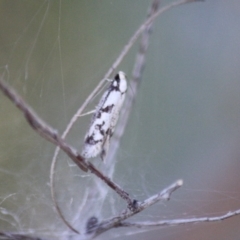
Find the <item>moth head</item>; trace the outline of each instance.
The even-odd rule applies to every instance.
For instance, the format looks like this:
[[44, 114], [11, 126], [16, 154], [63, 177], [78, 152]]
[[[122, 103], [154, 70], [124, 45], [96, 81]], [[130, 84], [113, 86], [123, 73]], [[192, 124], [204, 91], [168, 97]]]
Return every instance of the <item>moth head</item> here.
[[114, 79], [114, 80], [116, 83], [119, 89], [122, 93], [126, 92], [127, 88], [127, 82], [125, 73], [121, 71], [119, 71], [116, 75]]

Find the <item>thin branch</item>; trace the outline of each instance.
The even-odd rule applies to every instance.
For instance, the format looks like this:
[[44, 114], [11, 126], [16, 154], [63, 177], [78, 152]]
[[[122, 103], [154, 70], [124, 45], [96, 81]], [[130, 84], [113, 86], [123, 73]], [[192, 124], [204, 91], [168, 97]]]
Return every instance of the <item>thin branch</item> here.
[[86, 116], [87, 115], [92, 114], [96, 111], [94, 110], [90, 110], [92, 111], [89, 111], [85, 113], [79, 115], [78, 117]]
[[110, 77], [111, 75], [119, 65], [125, 56], [136, 41], [141, 34], [147, 27], [150, 24], [155, 20], [158, 16], [174, 7], [182, 5], [187, 3], [196, 2], [202, 2], [205, 0], [181, 0], [172, 3], [160, 9], [144, 22], [138, 29], [130, 39], [121, 52], [121, 53], [114, 63], [113, 63], [111, 67], [106, 74], [104, 78], [105, 79]]
[[[9, 240], [47, 240], [42, 238], [36, 237], [34, 237], [19, 233], [5, 232], [0, 232], [0, 239]], [[5, 238], [2, 238], [3, 237]]]
[[240, 215], [240, 209], [239, 209], [235, 211], [231, 211], [223, 215], [214, 217], [202, 217], [198, 218], [182, 219], [165, 220], [161, 221], [151, 222], [121, 222], [119, 226], [120, 227], [135, 227], [140, 228], [155, 227], [172, 226], [176, 226], [186, 224], [193, 224], [207, 222], [217, 222], [225, 220], [232, 217]]
[[[149, 198], [142, 202], [135, 202], [135, 209], [129, 210], [130, 209], [125, 209], [120, 215], [109, 219], [104, 220], [100, 223], [98, 225], [94, 226], [94, 230], [93, 238], [102, 233], [112, 228], [114, 228], [122, 225], [122, 221], [123, 221], [142, 211], [156, 203], [160, 201], [165, 201], [170, 199], [172, 193], [174, 192], [183, 185], [183, 181], [182, 180], [178, 180], [160, 192], [160, 193], [153, 196]], [[89, 232], [89, 229], [87, 229], [87, 232]], [[90, 232], [93, 232], [92, 228]]]
[[[116, 128], [113, 138], [111, 142], [111, 147], [108, 153], [107, 159], [106, 162], [111, 164], [111, 167], [115, 155], [118, 148], [119, 148], [120, 140], [122, 137], [125, 131], [126, 126], [133, 106], [134, 101], [136, 98], [138, 91], [139, 86], [141, 82], [141, 78], [145, 65], [146, 54], [149, 44], [149, 40], [152, 29], [152, 25], [154, 23], [152, 23], [148, 25], [147, 24], [145, 31], [143, 32], [138, 52], [136, 58], [135, 63], [132, 74], [132, 79], [129, 83], [129, 87], [130, 86], [132, 91], [128, 91], [126, 95], [126, 98], [121, 113], [119, 120], [119, 123]], [[152, 16], [158, 11], [159, 5], [159, 1], [153, 1], [151, 8], [148, 15], [148, 19]]]
[[26, 120], [33, 129], [34, 130], [40, 135], [47, 140], [58, 146], [77, 164], [83, 171], [87, 171], [88, 167], [87, 168], [87, 163], [80, 155], [77, 151], [66, 143], [65, 143], [63, 139], [58, 135], [57, 130], [54, 129], [42, 120], [26, 102], [10, 87], [7, 84], [1, 77], [0, 80], [0, 88], [5, 95], [22, 111]]

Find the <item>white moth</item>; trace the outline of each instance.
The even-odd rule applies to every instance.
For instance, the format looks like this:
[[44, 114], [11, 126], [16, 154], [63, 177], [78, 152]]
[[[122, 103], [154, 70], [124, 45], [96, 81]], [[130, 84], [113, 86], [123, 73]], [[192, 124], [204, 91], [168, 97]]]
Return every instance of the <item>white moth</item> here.
[[113, 135], [116, 124], [118, 120], [120, 111], [125, 98], [127, 88], [127, 84], [126, 77], [124, 72], [120, 71], [116, 75], [111, 84], [105, 92], [100, 100], [95, 112], [92, 118], [91, 123], [89, 129], [86, 134], [85, 138], [84, 145], [82, 152], [82, 156], [85, 158], [93, 158], [100, 154], [102, 160], [104, 161], [108, 151], [110, 139]]

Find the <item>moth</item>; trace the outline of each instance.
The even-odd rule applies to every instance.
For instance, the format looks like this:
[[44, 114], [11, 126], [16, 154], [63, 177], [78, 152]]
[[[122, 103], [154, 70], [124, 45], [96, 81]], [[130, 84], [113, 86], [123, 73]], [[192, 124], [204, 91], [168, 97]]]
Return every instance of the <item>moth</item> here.
[[102, 161], [104, 161], [106, 157], [109, 147], [110, 140], [114, 132], [115, 127], [117, 123], [122, 105], [124, 101], [127, 89], [127, 83], [126, 76], [124, 72], [120, 71], [116, 75], [108, 88], [104, 93], [100, 100], [98, 106], [97, 104], [96, 110], [92, 117], [91, 123], [89, 129], [86, 134], [84, 142], [84, 146], [82, 150], [82, 156], [87, 159], [96, 157], [100, 154]]

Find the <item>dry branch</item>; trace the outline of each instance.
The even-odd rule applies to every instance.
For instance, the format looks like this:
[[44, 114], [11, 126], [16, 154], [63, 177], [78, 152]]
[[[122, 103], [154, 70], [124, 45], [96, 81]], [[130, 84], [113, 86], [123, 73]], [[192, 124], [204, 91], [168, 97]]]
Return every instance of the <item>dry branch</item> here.
[[240, 209], [239, 209], [235, 211], [231, 211], [223, 215], [218, 216], [214, 217], [202, 217], [198, 218], [180, 219], [167, 220], [152, 222], [125, 222], [121, 222], [120, 227], [135, 227], [140, 228], [155, 227], [172, 226], [176, 226], [186, 224], [193, 224], [207, 222], [216, 222], [225, 220], [232, 217], [240, 215]]
[[122, 221], [123, 221], [142, 211], [156, 203], [160, 201], [164, 201], [169, 200], [172, 193], [182, 186], [183, 182], [182, 180], [178, 180], [160, 192], [160, 193], [153, 196], [149, 198], [142, 202], [135, 201], [135, 209], [129, 210], [130, 209], [125, 209], [120, 215], [109, 219], [103, 220], [99, 225], [95, 226], [95, 231], [93, 236], [95, 237], [100, 234], [112, 228], [114, 228], [122, 225]]

